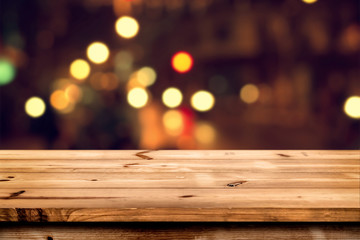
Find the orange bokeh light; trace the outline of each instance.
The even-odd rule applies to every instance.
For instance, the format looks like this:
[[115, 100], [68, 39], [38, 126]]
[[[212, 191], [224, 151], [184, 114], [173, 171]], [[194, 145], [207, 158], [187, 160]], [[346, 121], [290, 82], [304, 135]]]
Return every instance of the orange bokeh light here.
[[188, 53], [184, 51], [180, 51], [173, 55], [171, 63], [174, 70], [180, 73], [185, 73], [189, 71], [192, 68], [193, 64], [193, 60], [192, 56]]

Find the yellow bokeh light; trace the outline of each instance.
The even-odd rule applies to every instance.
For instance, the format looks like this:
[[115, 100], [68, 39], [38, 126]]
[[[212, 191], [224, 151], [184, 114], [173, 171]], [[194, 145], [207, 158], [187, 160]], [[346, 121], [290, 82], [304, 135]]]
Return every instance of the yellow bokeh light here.
[[205, 145], [211, 144], [215, 142], [216, 137], [216, 133], [215, 129], [212, 125], [208, 123], [203, 122], [197, 124], [195, 130], [195, 137], [198, 142]]
[[141, 88], [134, 88], [129, 91], [127, 96], [127, 100], [130, 105], [135, 108], [139, 108], [143, 107], [147, 104], [149, 96], [145, 89]]
[[67, 86], [64, 91], [65, 95], [65, 96], [68, 100], [70, 102], [74, 103], [80, 101], [82, 96], [82, 92], [80, 88], [76, 85], [75, 84], [71, 84]]
[[32, 97], [28, 99], [25, 104], [25, 112], [31, 117], [35, 118], [39, 117], [43, 115], [46, 109], [46, 106], [44, 102], [41, 98], [37, 97]]
[[118, 19], [115, 24], [115, 29], [118, 34], [122, 37], [127, 39], [132, 38], [136, 36], [139, 30], [139, 26], [138, 22], [134, 18], [127, 16], [123, 16]]
[[183, 129], [184, 125], [182, 114], [177, 110], [168, 110], [163, 116], [163, 123], [166, 131], [169, 135], [176, 136], [180, 135]]
[[88, 77], [88, 76], [90, 72], [90, 65], [85, 60], [81, 59], [76, 59], [78, 60], [73, 61], [70, 66], [70, 74], [75, 78], [79, 80], [83, 80]]
[[181, 104], [183, 97], [181, 92], [179, 89], [172, 87], [170, 87], [163, 92], [162, 96], [162, 100], [165, 105], [170, 108], [174, 108], [179, 106]]
[[89, 45], [87, 49], [87, 56], [90, 60], [91, 61], [97, 64], [103, 63], [104, 62], [108, 59], [109, 55], [109, 50], [107, 46], [104, 43], [100, 42], [94, 42]]
[[136, 73], [132, 73], [134, 74], [131, 74], [128, 81], [126, 85], [126, 89], [129, 91], [134, 88], [138, 87], [139, 88], [144, 88], [144, 86], [140, 83], [139, 82], [137, 78], [137, 74]]
[[53, 107], [58, 110], [62, 110], [66, 109], [69, 105], [70, 102], [69, 101], [64, 91], [62, 90], [57, 90], [53, 92], [50, 97], [50, 103], [52, 106]]
[[146, 87], [150, 86], [155, 83], [156, 77], [156, 73], [154, 69], [150, 67], [144, 67], [137, 71], [137, 81], [141, 84]]
[[301, 0], [305, 3], [310, 4], [317, 2], [317, 0]]
[[192, 56], [189, 53], [182, 51], [175, 54], [172, 59], [172, 65], [173, 69], [180, 73], [184, 73], [189, 71], [192, 68], [193, 62]]
[[215, 99], [213, 95], [210, 92], [202, 90], [197, 92], [191, 97], [191, 104], [194, 109], [201, 112], [208, 111], [213, 107], [215, 103]]
[[344, 112], [350, 117], [356, 119], [360, 119], [360, 96], [350, 96], [346, 101], [344, 105]]
[[247, 84], [243, 86], [240, 91], [240, 97], [242, 101], [249, 104], [253, 103], [257, 101], [259, 97], [259, 91], [258, 87], [252, 84]]

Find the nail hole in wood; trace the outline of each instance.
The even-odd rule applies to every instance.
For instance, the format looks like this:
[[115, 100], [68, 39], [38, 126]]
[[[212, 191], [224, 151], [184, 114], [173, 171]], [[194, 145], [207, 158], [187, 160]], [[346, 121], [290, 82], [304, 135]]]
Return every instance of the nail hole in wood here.
[[50, 235], [49, 237], [48, 235], [47, 240], [53, 240], [53, 239]]
[[183, 195], [178, 197], [182, 198], [187, 198], [194, 197], [194, 195]]
[[290, 157], [290, 155], [284, 154], [276, 154], [282, 157]]
[[237, 181], [239, 182], [235, 182], [227, 184], [228, 187], [235, 187], [242, 184], [248, 182], [246, 181]]
[[8, 198], [9, 199], [10, 198], [14, 198], [26, 192], [24, 191], [26, 190], [23, 190], [13, 193], [12, 192]]

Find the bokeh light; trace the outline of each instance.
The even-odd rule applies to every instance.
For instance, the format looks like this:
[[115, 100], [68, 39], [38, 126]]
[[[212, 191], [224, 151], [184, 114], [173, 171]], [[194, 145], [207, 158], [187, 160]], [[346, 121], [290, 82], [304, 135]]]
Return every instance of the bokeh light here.
[[196, 123], [195, 132], [195, 139], [201, 144], [208, 145], [214, 143], [216, 138], [216, 131], [214, 127], [210, 124], [205, 122], [201, 122], [197, 124]]
[[63, 90], [57, 90], [53, 92], [50, 97], [50, 103], [52, 107], [59, 111], [64, 110], [69, 106], [70, 102], [68, 98]]
[[209, 92], [207, 91], [201, 90], [197, 92], [193, 94], [193, 95], [191, 98], [191, 104], [194, 109], [201, 112], [208, 111], [213, 107], [215, 103], [215, 99], [213, 95]]
[[124, 50], [123, 51], [119, 51], [115, 56], [115, 69], [118, 71], [126, 71], [131, 69], [134, 59], [134, 58], [131, 52]]
[[310, 4], [317, 2], [317, 0], [301, 0], [305, 3]]
[[140, 108], [144, 107], [147, 103], [149, 98], [148, 94], [145, 89], [141, 88], [134, 88], [129, 91], [127, 96], [127, 100], [130, 105], [135, 108]]
[[170, 87], [165, 90], [162, 95], [162, 100], [165, 105], [170, 108], [174, 108], [179, 106], [181, 104], [183, 97], [181, 92], [179, 89], [172, 87]]
[[104, 43], [100, 42], [94, 42], [90, 44], [87, 49], [87, 56], [89, 59], [91, 61], [97, 64], [103, 63], [108, 59], [109, 55], [109, 50], [107, 46]]
[[344, 112], [350, 117], [356, 119], [360, 119], [360, 96], [350, 96], [346, 101], [344, 105]]
[[137, 71], [137, 81], [142, 84], [142, 85], [146, 87], [150, 86], [155, 83], [157, 75], [154, 69], [150, 67], [143, 67]]
[[70, 66], [70, 74], [75, 78], [79, 80], [83, 80], [88, 77], [88, 76], [90, 72], [90, 66], [87, 61], [86, 61], [82, 59], [78, 59], [74, 61], [73, 61]]
[[247, 84], [243, 86], [240, 91], [240, 97], [242, 101], [249, 104], [253, 103], [257, 101], [259, 97], [259, 91], [258, 87], [252, 84]]
[[0, 86], [10, 84], [8, 83], [12, 82], [15, 76], [15, 69], [12, 63], [5, 59], [0, 59]]
[[101, 79], [101, 85], [102, 89], [107, 90], [114, 90], [118, 87], [119, 83], [119, 79], [117, 77], [114, 73], [108, 72], [110, 73], [106, 73], [102, 74]]
[[109, 90], [114, 90], [118, 87], [119, 83], [119, 80], [115, 74], [110, 72], [106, 73], [97, 72], [91, 75], [90, 80], [89, 80], [92, 87], [97, 90], [106, 90], [111, 91]]
[[134, 88], [144, 88], [144, 86], [138, 81], [136, 72], [132, 74], [131, 74], [126, 85], [126, 86], [127, 91], [129, 91]]
[[65, 95], [69, 102], [75, 103], [80, 101], [82, 97], [82, 92], [80, 88], [76, 85], [75, 84], [71, 84], [67, 86], [64, 91]]
[[41, 98], [37, 97], [32, 97], [28, 99], [25, 104], [25, 111], [30, 117], [37, 118], [43, 115], [46, 109], [46, 106], [44, 102]]
[[60, 79], [56, 79], [51, 85], [51, 90], [56, 91], [54, 90], [62, 89], [64, 90], [65, 88], [71, 84], [72, 84], [73, 80], [72, 82], [71, 79], [65, 78], [58, 78]]
[[139, 30], [139, 25], [136, 19], [133, 18], [128, 16], [123, 16], [118, 19], [115, 24], [115, 29], [118, 35], [119, 35], [122, 37], [127, 39], [132, 38], [136, 36]]
[[184, 126], [183, 119], [181, 112], [177, 110], [169, 110], [165, 112], [163, 116], [163, 123], [166, 131], [169, 135], [176, 136], [180, 135], [183, 129], [183, 124]]
[[193, 60], [192, 56], [188, 53], [183, 51], [179, 52], [178, 52], [172, 57], [172, 61], [171, 61], [173, 69], [178, 72], [181, 73], [185, 73], [189, 71], [192, 68], [193, 64]]

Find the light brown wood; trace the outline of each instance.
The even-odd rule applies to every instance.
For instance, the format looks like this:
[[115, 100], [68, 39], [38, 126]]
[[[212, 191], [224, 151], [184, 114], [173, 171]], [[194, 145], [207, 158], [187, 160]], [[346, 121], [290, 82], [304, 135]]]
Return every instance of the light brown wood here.
[[203, 151], [93, 151], [48, 151], [24, 150], [14, 151], [0, 151], [0, 221], [360, 221], [360, 151], [307, 151], [303, 150], [295, 151], [268, 150], [256, 151], [229, 150]]
[[257, 160], [266, 159], [322, 159], [328, 160], [335, 159], [350, 159], [359, 160], [359, 150], [275, 150], [181, 150], [183, 151], [175, 150], [142, 150], [144, 151], [138, 150], [88, 150], [84, 151], [54, 150], [0, 150], [0, 159], [82, 159], [91, 160], [108, 159], [129, 160], [146, 159], [151, 158], [160, 160], [173, 159], [184, 159], [188, 160], [199, 159], [227, 159], [253, 159]]
[[300, 188], [359, 188], [360, 183], [359, 178], [356, 173], [296, 173], [296, 178], [293, 178], [294, 173], [249, 172], [240, 174], [235, 172], [227, 173], [211, 173], [187, 172], [181, 173], [173, 172], [151, 173], [146, 172], [120, 173], [65, 173], [56, 172], [52, 173], [12, 173], [12, 179], [7, 179], [8, 174], [0, 173], [0, 185], [3, 189], [12, 188], [42, 189], [45, 188], [55, 189], [70, 188], [116, 188], [133, 189], [140, 188], [155, 189], [159, 188], [166, 189], [183, 189], [187, 188], [198, 189], [223, 189], [228, 187], [227, 184], [239, 181], [246, 181], [241, 184], [241, 188], [291, 188], [297, 187]]

